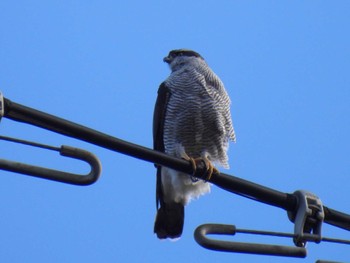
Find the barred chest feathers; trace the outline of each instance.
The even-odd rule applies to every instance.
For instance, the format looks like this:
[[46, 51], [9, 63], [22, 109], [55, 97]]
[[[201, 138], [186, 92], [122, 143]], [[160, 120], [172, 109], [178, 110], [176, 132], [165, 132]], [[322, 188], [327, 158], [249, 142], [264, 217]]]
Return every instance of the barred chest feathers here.
[[220, 79], [211, 71], [207, 65], [203, 62], [184, 66], [172, 72], [169, 78], [165, 81], [171, 92], [171, 96], [167, 106], [167, 110], [165, 115], [164, 132], [164, 140], [165, 152], [172, 155], [178, 156], [178, 145], [182, 146], [187, 154], [193, 157], [198, 157], [204, 154], [208, 155], [209, 160], [228, 169], [228, 160], [226, 152], [228, 147], [228, 139], [233, 137], [233, 132], [230, 113], [229, 110], [230, 100]]

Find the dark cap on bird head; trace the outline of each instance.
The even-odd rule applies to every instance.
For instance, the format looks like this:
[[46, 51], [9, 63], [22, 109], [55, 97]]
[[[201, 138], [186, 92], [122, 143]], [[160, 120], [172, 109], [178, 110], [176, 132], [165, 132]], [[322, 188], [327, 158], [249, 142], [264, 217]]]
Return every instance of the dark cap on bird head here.
[[204, 60], [202, 56], [198, 53], [192, 50], [186, 49], [176, 49], [178, 50], [174, 50], [170, 51], [167, 57], [164, 57], [163, 61], [167, 63], [171, 63], [175, 57], [182, 56], [192, 56], [200, 58]]

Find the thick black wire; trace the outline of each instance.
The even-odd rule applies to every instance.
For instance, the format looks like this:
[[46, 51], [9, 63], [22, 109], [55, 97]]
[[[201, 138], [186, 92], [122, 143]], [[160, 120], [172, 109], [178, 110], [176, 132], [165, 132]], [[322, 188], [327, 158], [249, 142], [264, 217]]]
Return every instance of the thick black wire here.
[[[5, 111], [4, 117], [17, 121], [27, 123], [33, 125], [61, 134], [91, 143], [101, 147], [122, 153], [133, 157], [164, 166], [189, 174], [193, 174], [192, 166], [190, 162], [164, 154], [164, 153], [152, 150], [148, 148], [128, 142], [119, 139], [92, 129], [28, 107], [16, 103], [4, 98]], [[297, 198], [292, 194], [288, 194], [269, 188], [232, 176], [223, 174], [214, 174], [209, 181], [223, 189], [242, 196], [261, 202], [282, 208], [295, 214], [297, 207]], [[325, 218], [325, 222], [350, 231], [350, 215], [334, 210], [324, 206]]]

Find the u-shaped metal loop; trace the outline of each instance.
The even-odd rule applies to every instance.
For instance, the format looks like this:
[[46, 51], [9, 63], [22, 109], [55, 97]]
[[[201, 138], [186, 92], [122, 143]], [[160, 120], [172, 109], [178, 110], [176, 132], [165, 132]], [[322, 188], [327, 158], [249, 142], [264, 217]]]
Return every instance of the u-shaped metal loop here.
[[306, 257], [307, 252], [304, 247], [300, 247], [286, 246], [265, 244], [251, 243], [238, 242], [217, 240], [208, 238], [206, 235], [210, 234], [227, 235], [235, 235], [237, 231], [236, 227], [234, 225], [216, 224], [205, 224], [196, 228], [194, 235], [196, 242], [205, 248], [212, 250], [228, 252], [245, 253], [251, 254], [270, 255], [278, 256], [295, 257], [303, 258]]
[[78, 174], [61, 171], [48, 168], [21, 163], [2, 159], [0, 159], [0, 169], [13, 172], [37, 177], [76, 185], [89, 185], [95, 183], [98, 179], [100, 175], [101, 171], [101, 164], [98, 158], [93, 154], [85, 150], [68, 146], [63, 145], [59, 148], [58, 148], [60, 155], [67, 157], [76, 159], [84, 161], [89, 164], [91, 169], [88, 174]]

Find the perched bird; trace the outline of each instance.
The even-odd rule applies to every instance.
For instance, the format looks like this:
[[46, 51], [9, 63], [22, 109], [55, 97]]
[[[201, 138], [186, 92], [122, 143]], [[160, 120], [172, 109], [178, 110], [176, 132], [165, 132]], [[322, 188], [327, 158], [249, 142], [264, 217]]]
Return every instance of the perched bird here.
[[[213, 163], [229, 169], [227, 152], [229, 140], [235, 141], [235, 135], [231, 119], [230, 108], [230, 100], [220, 79], [209, 67], [201, 55], [194, 51], [185, 49], [170, 51], [163, 61], [170, 65], [171, 75], [160, 85], [154, 112], [153, 129], [154, 149], [176, 157], [193, 160], [201, 157], [212, 171]], [[202, 180], [196, 180], [191, 176], [166, 167], [157, 165], [157, 173], [156, 196], [158, 209], [154, 227], [154, 231], [160, 239], [169, 238], [178, 238], [182, 235], [184, 220], [184, 207], [191, 199], [196, 198], [210, 191], [210, 185]]]

